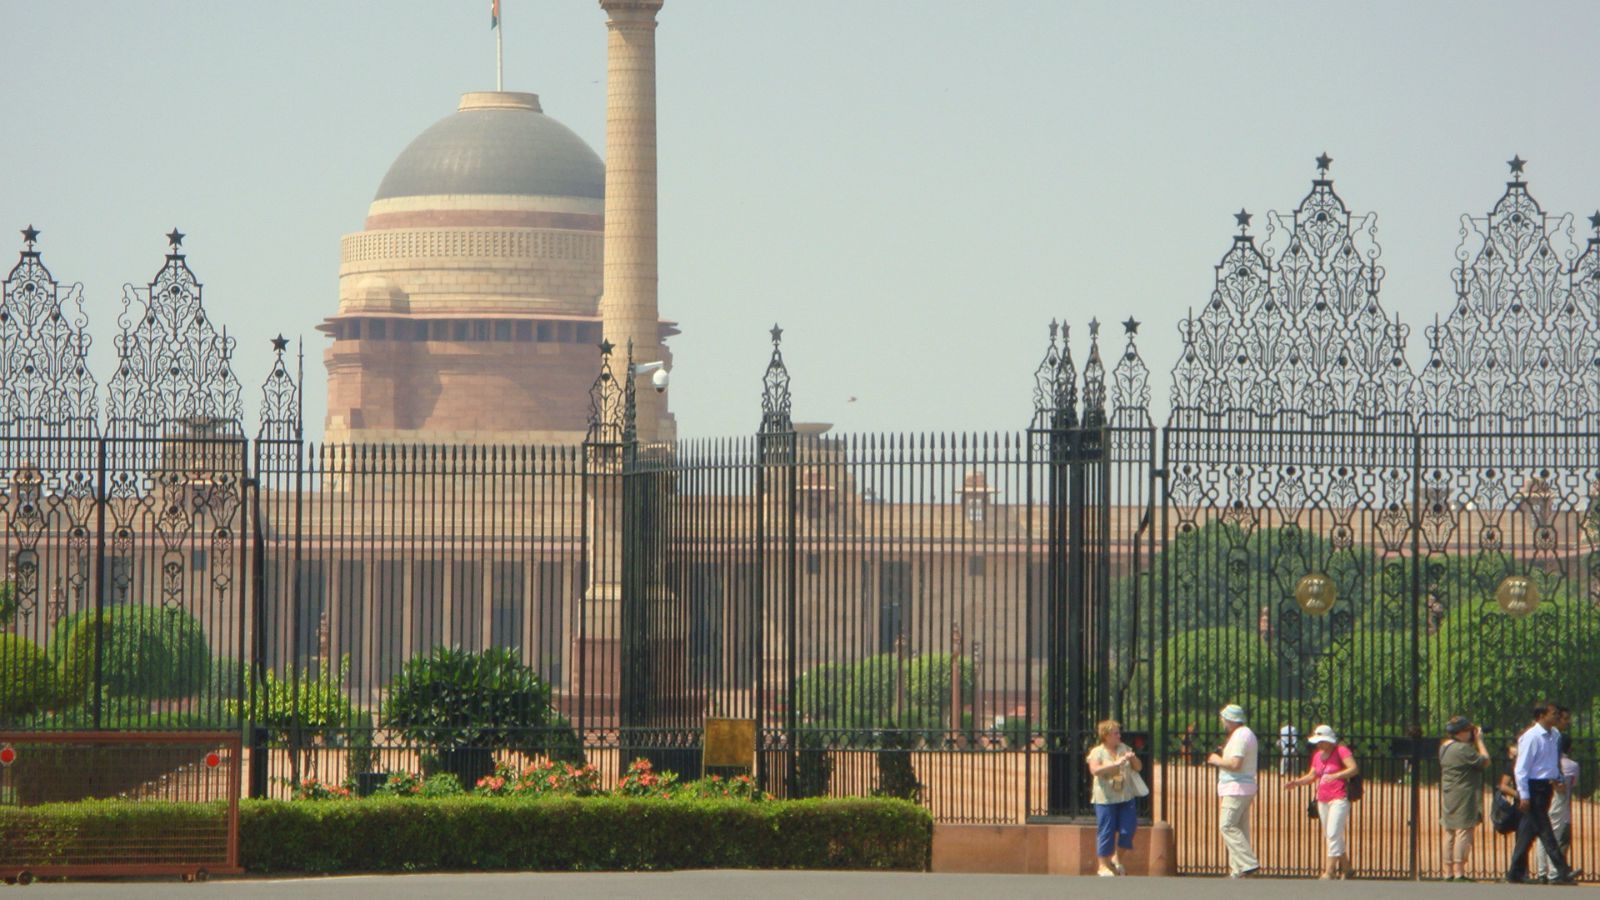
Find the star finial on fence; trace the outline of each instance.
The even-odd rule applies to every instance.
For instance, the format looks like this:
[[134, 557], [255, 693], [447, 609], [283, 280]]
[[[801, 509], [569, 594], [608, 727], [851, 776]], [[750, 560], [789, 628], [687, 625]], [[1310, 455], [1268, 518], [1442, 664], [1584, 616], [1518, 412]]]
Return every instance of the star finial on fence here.
[[183, 240], [186, 236], [175, 227], [173, 230], [166, 235], [170, 246], [175, 249], [180, 248]]
[[1317, 157], [1315, 161], [1322, 177], [1326, 177], [1327, 172], [1331, 166], [1333, 160], [1325, 151]]
[[1527, 161], [1522, 159], [1519, 155], [1515, 155], [1512, 159], [1506, 162], [1515, 181], [1522, 181], [1520, 177], [1523, 173]]
[[1131, 335], [1136, 335], [1141, 323], [1131, 316], [1122, 323], [1126, 334]]
[[30, 250], [37, 239], [40, 233], [39, 229], [34, 228], [31, 224], [21, 231], [21, 232]]

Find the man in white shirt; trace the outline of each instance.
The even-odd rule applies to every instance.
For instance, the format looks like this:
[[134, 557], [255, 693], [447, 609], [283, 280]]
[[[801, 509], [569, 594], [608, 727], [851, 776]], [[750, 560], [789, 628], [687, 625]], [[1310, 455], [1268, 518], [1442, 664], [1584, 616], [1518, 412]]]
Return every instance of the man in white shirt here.
[[[1559, 845], [1564, 853], [1570, 854], [1571, 840], [1572, 795], [1580, 776], [1579, 765], [1570, 757], [1571, 737], [1564, 731], [1559, 731], [1561, 781], [1566, 789], [1555, 793], [1550, 804], [1549, 817]], [[1534, 848], [1533, 875], [1540, 882], [1550, 882], [1559, 875], [1541, 843]]]
[[1207, 764], [1218, 768], [1219, 826], [1228, 853], [1230, 878], [1250, 877], [1258, 873], [1259, 863], [1251, 844], [1249, 814], [1257, 790], [1258, 739], [1247, 725], [1245, 712], [1238, 704], [1229, 704], [1220, 711], [1220, 718], [1228, 739], [1220, 751], [1208, 755]]
[[1521, 883], [1526, 880], [1528, 852], [1536, 838], [1540, 841], [1553, 867], [1552, 884], [1575, 884], [1577, 874], [1570, 869], [1551, 823], [1549, 813], [1554, 793], [1568, 790], [1561, 773], [1559, 742], [1560, 733], [1555, 728], [1559, 714], [1554, 704], [1542, 701], [1533, 707], [1534, 723], [1518, 739], [1514, 778], [1522, 816], [1506, 877], [1508, 883]]

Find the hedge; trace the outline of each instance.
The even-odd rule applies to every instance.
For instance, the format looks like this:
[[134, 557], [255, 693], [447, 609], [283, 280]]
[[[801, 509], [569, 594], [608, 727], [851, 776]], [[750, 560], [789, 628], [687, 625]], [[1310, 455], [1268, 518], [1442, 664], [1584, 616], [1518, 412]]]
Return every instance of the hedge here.
[[[930, 861], [933, 821], [927, 811], [906, 801], [879, 799], [822, 799], [760, 802], [718, 800], [548, 797], [534, 800], [464, 796], [428, 800], [393, 798], [323, 801], [243, 800], [240, 815], [241, 864], [249, 871], [262, 873], [461, 870], [660, 870], [698, 868], [861, 869], [926, 870]], [[150, 802], [88, 801], [0, 810], [0, 845], [14, 846], [27, 835], [45, 836], [58, 849], [74, 843], [73, 836], [98, 839], [137, 832], [171, 834], [199, 816], [216, 816], [203, 805]]]

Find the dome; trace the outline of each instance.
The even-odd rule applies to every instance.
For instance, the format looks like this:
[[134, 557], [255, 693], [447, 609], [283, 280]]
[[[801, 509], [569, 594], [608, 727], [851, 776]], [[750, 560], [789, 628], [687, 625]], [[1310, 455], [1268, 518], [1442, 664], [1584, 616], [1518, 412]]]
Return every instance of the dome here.
[[456, 112], [430, 126], [403, 150], [384, 177], [373, 200], [432, 195], [502, 195], [571, 197], [604, 199], [604, 167], [600, 158], [583, 140], [561, 123], [543, 114], [536, 94], [503, 92], [465, 93]]

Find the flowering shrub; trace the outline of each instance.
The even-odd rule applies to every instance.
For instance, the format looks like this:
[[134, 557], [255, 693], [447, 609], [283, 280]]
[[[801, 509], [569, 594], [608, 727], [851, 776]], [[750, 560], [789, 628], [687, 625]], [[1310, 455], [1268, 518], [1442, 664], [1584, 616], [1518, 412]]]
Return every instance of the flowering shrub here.
[[682, 789], [685, 794], [702, 799], [733, 799], [759, 802], [771, 799], [770, 795], [758, 788], [753, 778], [746, 773], [730, 778], [725, 778], [715, 775], [684, 785]]
[[577, 765], [567, 762], [550, 760], [534, 763], [520, 770], [504, 763], [500, 764], [493, 773], [477, 780], [475, 793], [492, 796], [536, 796], [556, 793], [577, 796], [591, 796], [601, 793], [598, 769], [592, 765]]
[[670, 798], [679, 790], [677, 773], [669, 771], [655, 771], [652, 763], [645, 757], [633, 761], [629, 766], [618, 786], [615, 793], [621, 796], [632, 797], [649, 797]]
[[406, 772], [391, 772], [382, 784], [374, 791], [374, 795], [408, 797], [419, 796], [422, 791], [423, 781], [416, 775]]
[[293, 783], [292, 798], [296, 800], [319, 800], [348, 799], [352, 797], [352, 792], [348, 787], [341, 785], [335, 785], [326, 783], [313, 776], [303, 779], [297, 783]]

